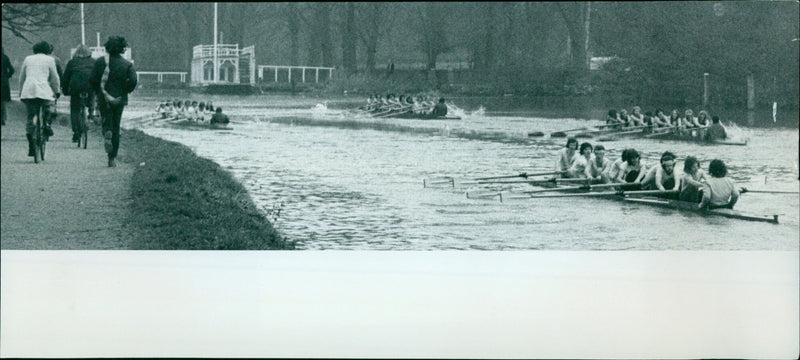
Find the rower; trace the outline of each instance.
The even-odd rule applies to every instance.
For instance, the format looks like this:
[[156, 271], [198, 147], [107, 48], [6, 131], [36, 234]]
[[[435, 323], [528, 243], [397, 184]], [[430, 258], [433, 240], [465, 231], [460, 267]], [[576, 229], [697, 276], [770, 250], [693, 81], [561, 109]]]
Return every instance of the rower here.
[[622, 152], [621, 157], [612, 163], [603, 171], [603, 176], [605, 184], [606, 183], [616, 182], [616, 180], [622, 172], [623, 165], [628, 157], [628, 153], [630, 152], [630, 149], [624, 149]]
[[601, 180], [605, 183], [609, 183], [610, 181], [605, 174], [607, 170], [613, 163], [605, 157], [605, 149], [603, 145], [598, 145], [594, 147], [594, 155], [592, 160], [589, 164], [589, 177], [593, 179], [597, 179]]
[[656, 113], [654, 117], [653, 118], [653, 126], [657, 128], [669, 127], [670, 125], [670, 121], [668, 117], [664, 114], [663, 110], [659, 108], [660, 109], [656, 109]]
[[662, 154], [660, 161], [660, 166], [655, 166], [648, 171], [642, 182], [642, 188], [645, 190], [658, 190], [665, 191], [669, 189], [672, 190], [679, 190], [680, 182], [680, 178], [675, 170], [675, 161], [676, 157], [671, 151], [667, 151]]
[[695, 120], [695, 127], [705, 127], [710, 126], [710, 122], [711, 120], [708, 114], [705, 110], [701, 110], [698, 115], [698, 116]]
[[609, 125], [622, 125], [623, 123], [621, 119], [619, 117], [616, 110], [612, 109], [610, 111], [609, 109], [606, 119], [606, 124]]
[[626, 109], [621, 109], [618, 114], [621, 122], [624, 126], [628, 126], [626, 125], [629, 124], [629, 116]]
[[558, 151], [556, 160], [555, 165], [555, 171], [562, 173], [562, 177], [568, 177], [566, 172], [570, 169], [574, 160], [575, 154], [578, 147], [578, 143], [575, 137], [569, 137], [566, 144], [565, 148]]
[[616, 178], [616, 182], [621, 182], [635, 184], [640, 184], [646, 173], [647, 169], [638, 152], [634, 149], [629, 149], [627, 159], [622, 163], [618, 177]]
[[711, 175], [707, 180], [703, 188], [703, 194], [702, 199], [698, 207], [711, 209], [720, 208], [727, 208], [732, 209], [738, 200], [739, 196], [739, 192], [736, 188], [734, 182], [727, 177], [727, 168], [723, 161], [718, 159], [713, 159], [710, 164], [708, 173]]
[[632, 114], [629, 116], [628, 125], [629, 127], [640, 126], [644, 126], [645, 124], [644, 120], [644, 116], [641, 112], [641, 108], [638, 106], [634, 106], [632, 110]]
[[695, 127], [696, 121], [697, 119], [693, 116], [693, 112], [691, 109], [687, 109], [685, 112], [684, 118], [680, 119], [679, 124], [679, 125], [683, 127], [690, 128]]
[[706, 180], [705, 173], [700, 168], [700, 163], [696, 157], [692, 156], [688, 156], [684, 161], [683, 174], [681, 177], [679, 200], [695, 203], [699, 203], [702, 198], [702, 192], [704, 184]]
[[725, 128], [720, 122], [719, 116], [712, 116], [712, 123], [709, 127], [706, 132], [706, 140], [712, 141], [715, 140], [723, 140], [727, 138], [727, 134]]
[[570, 167], [567, 171], [567, 177], [572, 178], [592, 178], [590, 161], [594, 160], [592, 158], [593, 147], [589, 142], [585, 142], [580, 145], [580, 151], [578, 156], [575, 156]]

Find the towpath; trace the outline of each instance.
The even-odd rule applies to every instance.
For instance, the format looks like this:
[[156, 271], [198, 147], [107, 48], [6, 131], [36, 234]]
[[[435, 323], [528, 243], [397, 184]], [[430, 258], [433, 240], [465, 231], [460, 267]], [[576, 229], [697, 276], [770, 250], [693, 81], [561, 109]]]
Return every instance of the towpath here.
[[[71, 142], [71, 128], [53, 123], [54, 135], [47, 144], [45, 161], [35, 165], [32, 157], [27, 156], [27, 142], [24, 129], [24, 107], [18, 100], [8, 104], [8, 123], [2, 127], [0, 139], [0, 248], [7, 250], [15, 249], [26, 250], [42, 249], [57, 250], [85, 250], [126, 249], [136, 235], [136, 231], [126, 225], [130, 200], [129, 187], [133, 172], [133, 166], [119, 161], [117, 167], [109, 169], [101, 138], [90, 131], [88, 148], [84, 150]], [[124, 153], [124, 138], [120, 153]], [[59, 113], [64, 114], [65, 110], [59, 107]]]

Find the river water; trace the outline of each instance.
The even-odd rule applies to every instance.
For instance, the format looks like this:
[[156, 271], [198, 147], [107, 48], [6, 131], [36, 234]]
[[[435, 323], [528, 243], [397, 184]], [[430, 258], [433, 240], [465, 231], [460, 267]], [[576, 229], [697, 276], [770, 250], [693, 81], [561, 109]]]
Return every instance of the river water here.
[[[757, 214], [780, 214], [780, 225], [697, 215], [593, 198], [483, 199], [467, 198], [466, 193], [486, 189], [463, 179], [551, 170], [556, 151], [564, 146], [565, 138], [528, 138], [529, 131], [550, 132], [597, 124], [602, 108], [576, 111], [502, 106], [492, 99], [453, 99], [462, 121], [374, 119], [347, 111], [354, 100], [305, 99], [288, 96], [251, 97], [215, 96], [211, 99], [231, 115], [233, 131], [195, 130], [133, 120], [153, 108], [163, 97], [143, 94], [132, 98], [122, 127], [137, 128], [148, 134], [187, 145], [201, 156], [215, 161], [241, 181], [256, 203], [286, 237], [297, 242], [298, 249], [375, 250], [437, 250], [460, 249], [493, 250], [798, 250], [800, 197], [796, 194], [742, 194], [736, 209]], [[754, 189], [798, 191], [798, 141], [797, 112], [783, 112], [773, 121], [771, 111], [760, 113], [739, 113], [729, 132], [749, 139], [748, 146], [710, 146], [683, 142], [629, 139], [602, 143], [613, 161], [626, 146], [638, 149], [648, 164], [656, 164], [662, 152], [670, 149], [682, 159], [689, 154], [698, 157], [706, 170], [710, 159], [724, 159], [736, 184]], [[456, 177], [455, 183], [423, 187], [423, 180], [444, 176]], [[526, 184], [489, 187], [503, 191], [532, 189]]]

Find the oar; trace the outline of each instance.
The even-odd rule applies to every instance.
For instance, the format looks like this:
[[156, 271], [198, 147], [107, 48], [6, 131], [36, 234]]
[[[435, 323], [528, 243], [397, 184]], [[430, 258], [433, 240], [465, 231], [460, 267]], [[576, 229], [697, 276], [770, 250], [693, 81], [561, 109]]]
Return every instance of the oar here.
[[524, 172], [516, 175], [498, 176], [491, 177], [475, 178], [473, 180], [479, 181], [497, 179], [513, 178], [518, 177], [526, 178], [534, 176], [556, 175], [564, 173], [560, 171], [553, 171], [549, 172], [533, 173], [529, 174]]
[[646, 190], [642, 191], [621, 191], [607, 192], [585, 193], [569, 194], [571, 193], [559, 194], [535, 195], [529, 196], [532, 198], [540, 198], [563, 197], [583, 197], [621, 195], [637, 195], [660, 194], [676, 194], [679, 192], [676, 190], [669, 190], [665, 191], [657, 190]]
[[800, 192], [796, 191], [782, 191], [762, 190], [751, 190], [744, 187], [740, 189], [740, 193], [756, 193], [777, 194], [796, 194], [800, 193]]
[[[578, 128], [560, 131], [551, 133], [550, 137], [565, 137], [567, 132], [570, 132], [584, 130], [589, 130], [589, 127], [580, 127], [582, 128]], [[606, 125], [602, 125], [592, 126], [596, 129], [602, 129], [612, 127], [620, 127], [624, 125], [622, 124], [604, 124]]]
[[447, 183], [452, 185], [454, 188], [454, 178], [450, 177], [444, 177], [440, 179], [442, 180], [435, 180], [423, 179], [423, 187], [427, 187], [427, 185], [443, 184]]
[[554, 132], [550, 134], [550, 137], [566, 137], [566, 133], [569, 132], [584, 130], [588, 130], [588, 127], [584, 126], [584, 127]]
[[572, 190], [587, 190], [607, 188], [611, 188], [621, 186], [626, 184], [622, 183], [613, 183], [611, 184], [604, 184], [592, 185], [588, 184], [586, 185], [563, 187], [559, 188], [541, 189], [527, 191], [523, 191], [523, 193], [529, 194], [545, 192], [569, 191]]
[[586, 178], [549, 178], [551, 179], [539, 180], [530, 180], [508, 181], [494, 181], [490, 180], [484, 181], [478, 181], [478, 184], [503, 184], [526, 183], [534, 185], [536, 184], [540, 184], [567, 183], [591, 183], [593, 180]]
[[392, 109], [389, 111], [385, 113], [379, 115], [375, 115], [375, 117], [386, 117], [402, 113], [409, 110], [414, 106], [411, 105], [407, 105], [409, 106], [402, 106], [398, 108]]

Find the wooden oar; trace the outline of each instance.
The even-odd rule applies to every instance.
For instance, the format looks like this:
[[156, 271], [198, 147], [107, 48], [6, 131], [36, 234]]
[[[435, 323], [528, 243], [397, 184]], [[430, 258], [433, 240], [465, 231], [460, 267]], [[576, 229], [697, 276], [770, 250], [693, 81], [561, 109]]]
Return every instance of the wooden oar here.
[[582, 179], [578, 178], [549, 178], [551, 179], [539, 180], [530, 180], [508, 181], [494, 181], [490, 180], [482, 181], [478, 181], [478, 184], [505, 184], [524, 183], [533, 184], [531, 185], [551, 183], [549, 184], [558, 183], [589, 183], [593, 181], [586, 178]]
[[669, 190], [665, 191], [657, 190], [645, 190], [643, 191], [623, 191], [607, 192], [585, 193], [570, 194], [570, 193], [561, 194], [533, 195], [529, 197], [534, 198], [539, 198], [562, 197], [583, 197], [587, 196], [591, 197], [594, 196], [631, 195], [640, 195], [663, 194], [676, 194], [679, 192], [676, 190]]
[[[565, 137], [567, 132], [570, 132], [584, 130], [588, 130], [591, 128], [589, 127], [580, 127], [582, 128], [578, 128], [560, 131], [555, 132], [551, 133], [550, 137]], [[604, 124], [606, 125], [602, 125], [592, 126], [596, 129], [602, 129], [612, 127], [621, 127], [624, 125], [622, 124]]]
[[751, 190], [744, 187], [740, 189], [740, 193], [744, 194], [745, 193], [757, 193], [776, 194], [796, 194], [800, 193], [800, 192], [796, 191], [782, 191], [762, 190]]
[[527, 191], [523, 191], [522, 193], [531, 194], [535, 193], [548, 192], [566, 191], [575, 190], [587, 190], [607, 188], [611, 188], [621, 186], [626, 184], [624, 183], [613, 183], [611, 184], [603, 184], [593, 185], [589, 184], [585, 185], [564, 187], [556, 188], [544, 189], [540, 189]]
[[550, 137], [566, 137], [566, 133], [569, 132], [584, 130], [588, 130], [588, 127], [584, 126], [584, 127], [566, 130], [554, 132], [550, 134]]
[[497, 179], [512, 178], [519, 177], [526, 178], [534, 176], [558, 175], [564, 173], [564, 172], [559, 171], [554, 171], [550, 172], [546, 172], [534, 173], [529, 174], [524, 172], [516, 175], [498, 176], [490, 177], [476, 178], [472, 179], [478, 181], [487, 180]]

